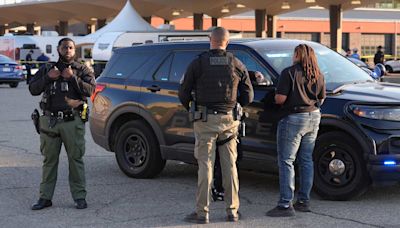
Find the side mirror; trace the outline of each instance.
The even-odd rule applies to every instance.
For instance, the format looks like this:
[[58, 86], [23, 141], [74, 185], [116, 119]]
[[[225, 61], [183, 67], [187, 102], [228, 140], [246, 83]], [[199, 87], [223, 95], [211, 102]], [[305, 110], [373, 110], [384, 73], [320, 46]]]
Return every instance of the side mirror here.
[[273, 85], [273, 83], [271, 79], [264, 76], [261, 72], [257, 71], [248, 71], [252, 85], [255, 86], [269, 86]]

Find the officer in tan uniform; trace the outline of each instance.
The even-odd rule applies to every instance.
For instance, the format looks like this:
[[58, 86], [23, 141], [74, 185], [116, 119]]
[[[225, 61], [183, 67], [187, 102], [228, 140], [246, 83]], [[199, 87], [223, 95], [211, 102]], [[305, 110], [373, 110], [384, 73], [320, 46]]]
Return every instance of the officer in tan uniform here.
[[191, 112], [196, 142], [194, 155], [198, 163], [198, 187], [196, 199], [196, 211], [185, 217], [185, 221], [202, 224], [209, 223], [209, 207], [211, 195], [211, 189], [217, 141], [221, 165], [223, 184], [225, 191], [225, 197], [227, 217], [227, 221], [238, 222], [239, 195], [238, 197], [239, 184], [236, 166], [237, 154], [237, 138], [239, 121], [235, 111], [238, 106], [243, 106], [252, 102], [254, 94], [250, 79], [246, 68], [233, 54], [226, 51], [229, 40], [229, 31], [219, 26], [212, 31], [210, 39], [210, 50], [203, 53], [190, 64], [182, 80], [179, 95], [180, 100], [184, 107]]

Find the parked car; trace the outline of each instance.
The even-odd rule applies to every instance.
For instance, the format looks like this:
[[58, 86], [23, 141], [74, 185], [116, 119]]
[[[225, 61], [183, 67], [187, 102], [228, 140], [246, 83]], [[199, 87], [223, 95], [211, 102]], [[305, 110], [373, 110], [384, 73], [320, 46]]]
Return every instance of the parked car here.
[[24, 78], [23, 70], [22, 66], [17, 63], [13, 60], [6, 56], [0, 54], [0, 84], [9, 84], [10, 87], [15, 88], [18, 86], [19, 82], [23, 80]]
[[372, 72], [373, 68], [369, 67], [368, 64], [358, 59], [350, 57], [348, 57], [349, 60], [361, 68], [365, 68], [371, 70]]
[[383, 64], [385, 65], [386, 69], [389, 73], [400, 72], [400, 60], [391, 60], [387, 61]]
[[[383, 181], [398, 182], [400, 177], [400, 85], [376, 82], [364, 71], [339, 54], [320, 44], [306, 41], [272, 39], [274, 40], [244, 40], [231, 42], [228, 49], [246, 65], [251, 75], [257, 71], [263, 74], [267, 83], [257, 84], [254, 80], [255, 100], [245, 109], [249, 114], [246, 123], [247, 128], [246, 137], [242, 138], [243, 158], [239, 168], [277, 173], [276, 129], [277, 123], [277, 113], [272, 104], [275, 87], [281, 71], [291, 65], [294, 48], [301, 43], [305, 43], [315, 48], [320, 68], [325, 77], [328, 97], [322, 107], [322, 119], [314, 153], [314, 191], [324, 198], [339, 200], [350, 199], [365, 192], [372, 182], [379, 183]], [[179, 82], [189, 63], [197, 56], [209, 48], [209, 42], [187, 42], [185, 43], [165, 43], [117, 49], [101, 75], [97, 80], [97, 86], [93, 97], [93, 110], [90, 117], [90, 128], [94, 141], [107, 150], [115, 152], [117, 162], [121, 170], [128, 176], [138, 178], [152, 178], [163, 170], [166, 160], [175, 160], [191, 163], [196, 163], [193, 155], [194, 139], [192, 124], [188, 119], [188, 113], [179, 102], [178, 96]]]

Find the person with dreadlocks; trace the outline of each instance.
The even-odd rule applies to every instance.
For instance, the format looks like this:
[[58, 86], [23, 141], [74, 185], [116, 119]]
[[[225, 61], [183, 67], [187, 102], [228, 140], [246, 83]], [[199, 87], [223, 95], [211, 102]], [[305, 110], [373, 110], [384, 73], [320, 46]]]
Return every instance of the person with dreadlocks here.
[[[313, 183], [313, 165], [312, 156], [319, 127], [321, 115], [320, 108], [326, 96], [324, 77], [321, 73], [317, 63], [317, 59], [313, 49], [309, 46], [305, 44], [300, 44], [295, 48], [293, 58], [293, 65], [283, 70], [279, 79], [275, 94], [275, 103], [281, 106], [281, 109], [287, 114], [278, 122], [277, 135], [277, 146], [279, 173], [280, 197], [277, 206], [271, 210], [267, 212], [266, 216], [277, 217], [286, 217], [295, 216], [295, 210], [301, 212], [310, 212], [310, 193]], [[297, 202], [293, 205], [291, 204], [294, 198], [295, 178], [295, 170], [293, 164], [296, 159], [296, 156], [300, 174], [299, 179], [300, 188], [297, 195]]]

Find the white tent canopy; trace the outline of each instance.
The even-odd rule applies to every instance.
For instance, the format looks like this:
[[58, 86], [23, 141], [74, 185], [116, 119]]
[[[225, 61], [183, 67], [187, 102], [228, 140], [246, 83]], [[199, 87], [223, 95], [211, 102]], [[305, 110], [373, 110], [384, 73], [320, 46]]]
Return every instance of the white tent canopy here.
[[129, 0], [128, 0], [124, 7], [116, 17], [108, 24], [94, 33], [85, 36], [85, 40], [86, 39], [92, 40], [97, 38], [103, 34], [109, 32], [130, 32], [141, 31], [139, 32], [148, 31], [152, 31], [157, 30], [153, 27], [140, 16], [134, 8]]

